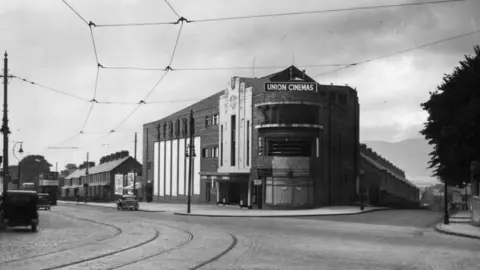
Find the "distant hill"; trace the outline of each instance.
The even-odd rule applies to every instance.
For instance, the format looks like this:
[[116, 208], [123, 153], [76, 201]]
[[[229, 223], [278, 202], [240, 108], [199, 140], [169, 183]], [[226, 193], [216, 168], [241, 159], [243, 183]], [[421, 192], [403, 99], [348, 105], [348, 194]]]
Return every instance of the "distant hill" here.
[[362, 142], [401, 169], [405, 171], [407, 178], [420, 187], [430, 186], [439, 182], [432, 175], [432, 170], [428, 169], [429, 155], [433, 150], [433, 148], [424, 138], [419, 138], [417, 139], [409, 139], [394, 143], [381, 141], [366, 141]]

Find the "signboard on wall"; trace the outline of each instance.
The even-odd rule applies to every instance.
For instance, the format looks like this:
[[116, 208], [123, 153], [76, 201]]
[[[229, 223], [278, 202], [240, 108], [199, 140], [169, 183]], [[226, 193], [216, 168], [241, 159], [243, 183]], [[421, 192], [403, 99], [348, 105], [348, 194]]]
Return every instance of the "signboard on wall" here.
[[278, 83], [268, 82], [266, 83], [265, 84], [265, 91], [299, 91], [314, 92], [318, 92], [317, 85], [316, 83], [306, 82], [282, 82]]
[[118, 195], [123, 195], [123, 191], [124, 183], [123, 175], [121, 174], [115, 174], [115, 194]]

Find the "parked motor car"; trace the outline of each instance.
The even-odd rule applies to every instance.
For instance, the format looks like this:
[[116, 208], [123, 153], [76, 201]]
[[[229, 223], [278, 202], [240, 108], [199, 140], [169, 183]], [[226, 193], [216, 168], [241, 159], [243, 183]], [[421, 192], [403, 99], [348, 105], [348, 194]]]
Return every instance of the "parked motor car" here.
[[37, 209], [43, 208], [46, 210], [50, 210], [51, 204], [50, 198], [48, 193], [38, 193], [38, 198]]
[[0, 230], [5, 231], [7, 227], [26, 226], [31, 226], [32, 231], [36, 233], [39, 222], [39, 216], [37, 206], [38, 196], [36, 191], [24, 190], [8, 190], [3, 194], [0, 209]]
[[139, 205], [138, 201], [134, 195], [124, 195], [120, 197], [117, 202], [117, 210], [123, 210], [127, 209], [129, 210], [133, 210], [137, 211], [139, 209]]

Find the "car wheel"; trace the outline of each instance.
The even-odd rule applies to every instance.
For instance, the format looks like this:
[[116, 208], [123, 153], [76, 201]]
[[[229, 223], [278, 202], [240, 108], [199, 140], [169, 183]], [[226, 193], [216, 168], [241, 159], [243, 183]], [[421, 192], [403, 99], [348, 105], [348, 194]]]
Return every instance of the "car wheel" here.
[[32, 224], [31, 226], [32, 232], [37, 232], [37, 225], [36, 224]]

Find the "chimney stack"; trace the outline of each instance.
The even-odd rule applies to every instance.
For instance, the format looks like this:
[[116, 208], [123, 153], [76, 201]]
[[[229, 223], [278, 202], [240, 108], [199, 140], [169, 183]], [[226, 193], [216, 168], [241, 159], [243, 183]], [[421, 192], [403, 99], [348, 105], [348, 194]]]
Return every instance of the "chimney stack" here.
[[302, 80], [305, 80], [305, 72], [307, 71], [303, 70], [302, 71]]

